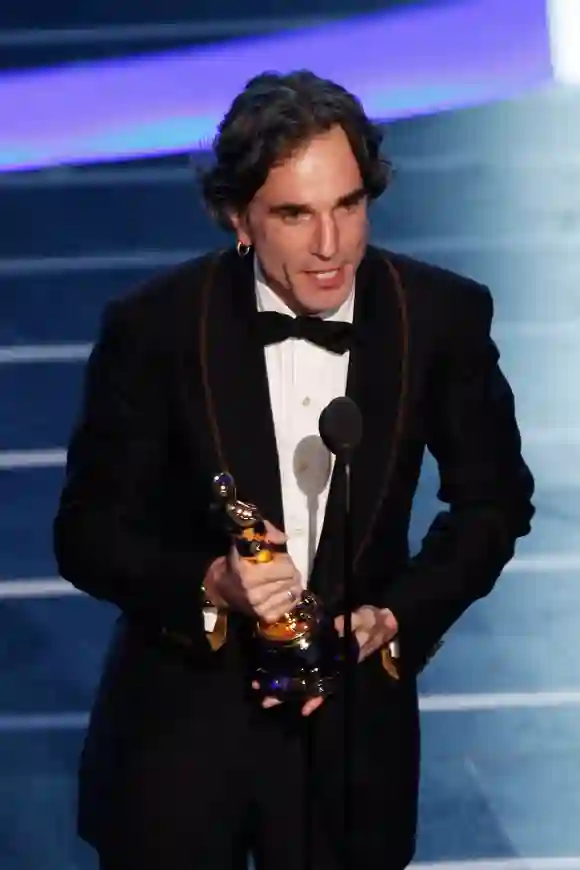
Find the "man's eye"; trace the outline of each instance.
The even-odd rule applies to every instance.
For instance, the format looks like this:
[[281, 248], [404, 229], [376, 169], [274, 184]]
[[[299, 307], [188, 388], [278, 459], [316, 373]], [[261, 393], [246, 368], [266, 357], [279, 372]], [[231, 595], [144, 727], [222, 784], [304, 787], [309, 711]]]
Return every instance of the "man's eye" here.
[[295, 222], [301, 218], [305, 217], [305, 213], [301, 212], [287, 212], [283, 214], [283, 219], [288, 222]]

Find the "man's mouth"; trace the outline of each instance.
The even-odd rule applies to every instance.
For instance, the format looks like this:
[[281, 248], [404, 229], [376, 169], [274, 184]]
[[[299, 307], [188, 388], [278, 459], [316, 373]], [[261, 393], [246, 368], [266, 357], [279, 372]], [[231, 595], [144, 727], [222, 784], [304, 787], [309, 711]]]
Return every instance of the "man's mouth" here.
[[311, 271], [307, 273], [312, 280], [322, 289], [337, 289], [342, 283], [344, 279], [344, 266], [328, 270]]

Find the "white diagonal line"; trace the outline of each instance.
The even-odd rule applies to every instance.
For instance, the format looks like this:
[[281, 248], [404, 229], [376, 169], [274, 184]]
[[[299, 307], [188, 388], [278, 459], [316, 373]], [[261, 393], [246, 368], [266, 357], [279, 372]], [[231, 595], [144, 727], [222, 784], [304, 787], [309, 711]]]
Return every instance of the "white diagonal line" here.
[[420, 709], [424, 712], [457, 712], [480, 711], [504, 709], [580, 707], [580, 689], [578, 690], [522, 692], [482, 693], [452, 694], [441, 694], [423, 695], [420, 699]]
[[[92, 342], [59, 342], [57, 343], [19, 344], [0, 346], [0, 364], [18, 364], [50, 362], [75, 362], [87, 360], [93, 346]], [[523, 338], [580, 336], [580, 319], [549, 322], [541, 321], [498, 321], [493, 329], [505, 339], [512, 337]], [[560, 438], [580, 440], [580, 430], [569, 427], [560, 430], [542, 429], [538, 436], [543, 440], [550, 439], [553, 431]]]
[[176, 249], [167, 251], [153, 251], [147, 250], [132, 252], [122, 252], [104, 254], [48, 257], [35, 257], [0, 259], [0, 276], [20, 276], [32, 274], [63, 274], [69, 272], [134, 269], [143, 268], [158, 268], [175, 265], [205, 253], [193, 250]]
[[570, 553], [556, 553], [554, 554], [546, 553], [523, 556], [519, 556], [513, 559], [503, 570], [508, 573], [566, 573], [580, 570], [580, 554]]
[[414, 862], [410, 865], [419, 870], [580, 870], [580, 856], [557, 856], [553, 857], [541, 857], [485, 858], [460, 861], [423, 862]]
[[92, 343], [60, 343], [58, 344], [44, 344], [0, 346], [0, 364], [18, 364], [52, 362], [74, 362], [87, 360], [92, 348]]
[[59, 467], [64, 465], [66, 461], [66, 450], [63, 448], [49, 448], [40, 450], [6, 451], [0, 451], [0, 470], [14, 470], [34, 468]]
[[580, 428], [572, 425], [554, 426], [527, 426], [521, 423], [522, 436], [523, 440], [530, 444], [545, 445], [564, 444], [575, 444], [580, 443]]
[[[63, 578], [55, 577], [39, 578], [17, 578], [0, 580], [0, 598], [28, 598], [76, 595], [82, 593], [75, 587]], [[580, 570], [580, 554], [539, 554], [534, 556], [517, 557], [505, 567], [504, 572], [511, 573], [538, 574], [569, 573]]]
[[[525, 708], [543, 709], [553, 707], [576, 706], [580, 705], [580, 691], [575, 692], [563, 692], [511, 693], [479, 695], [436, 695], [420, 697], [420, 710], [424, 713], [479, 711]], [[84, 729], [88, 721], [88, 713], [84, 711], [62, 711], [57, 713], [0, 714], [0, 732], [14, 732], [50, 730]]]
[[[28, 450], [0, 450], [0, 469], [21, 468], [49, 466], [64, 464], [66, 457], [66, 448], [59, 447]], [[565, 444], [580, 444], [580, 428], [570, 426], [566, 427], [528, 427], [522, 424], [522, 434], [524, 445], [548, 445], [556, 447]], [[80, 357], [81, 350], [77, 350]]]
[[67, 712], [58, 713], [0, 714], [0, 732], [18, 732], [56, 730], [84, 729], [88, 722], [88, 712]]
[[4, 580], [0, 580], [0, 599], [29, 599], [41, 597], [59, 597], [84, 594], [70, 583], [60, 577], [39, 578]]
[[[484, 236], [477, 234], [463, 236], [455, 234], [443, 236], [413, 236], [397, 239], [392, 237], [385, 246], [379, 239], [379, 245], [405, 253], [420, 255], [430, 255], [440, 253], [463, 251], [544, 250], [562, 251], [569, 253], [580, 248], [580, 232], [551, 232], [544, 231], [533, 233], [515, 232]], [[92, 270], [107, 270], [149, 268], [158, 268], [175, 265], [204, 254], [207, 250], [176, 249], [163, 251], [159, 250], [123, 251], [92, 255], [14, 258], [0, 260], [0, 276], [20, 276], [28, 274], [56, 274]]]

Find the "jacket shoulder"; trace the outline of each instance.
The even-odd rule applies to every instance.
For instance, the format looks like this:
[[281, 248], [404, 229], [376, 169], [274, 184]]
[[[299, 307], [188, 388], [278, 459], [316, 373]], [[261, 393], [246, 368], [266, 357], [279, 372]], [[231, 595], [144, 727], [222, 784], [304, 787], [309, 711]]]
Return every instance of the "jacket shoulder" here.
[[472, 296], [484, 296], [489, 295], [489, 290], [486, 285], [468, 276], [441, 266], [430, 263], [405, 255], [397, 253], [390, 253], [386, 251], [384, 253], [391, 261], [399, 271], [401, 275], [414, 285], [421, 286], [445, 293], [455, 294], [463, 292]]
[[126, 292], [112, 301], [109, 307], [115, 310], [122, 317], [138, 319], [163, 316], [164, 312], [170, 313], [175, 306], [183, 299], [197, 296], [201, 290], [205, 276], [209, 273], [212, 263], [220, 256], [220, 252], [213, 252], [181, 263], [169, 270], [154, 275], [142, 282], [129, 288]]
[[433, 313], [434, 321], [443, 326], [445, 320], [450, 325], [469, 319], [489, 323], [493, 316], [493, 299], [489, 288], [484, 284], [472, 278], [449, 269], [402, 254], [383, 250], [375, 249], [375, 254], [389, 260], [398, 272], [404, 289], [411, 305]]
[[151, 353], [155, 348], [168, 350], [181, 340], [183, 330], [188, 330], [190, 324], [195, 323], [201, 308], [199, 303], [206, 278], [210, 276], [211, 265], [218, 262], [222, 252], [217, 251], [182, 263], [171, 269], [153, 276], [134, 286], [108, 303], [102, 313], [99, 334], [101, 338], [105, 335], [116, 334], [120, 340], [148, 348]]

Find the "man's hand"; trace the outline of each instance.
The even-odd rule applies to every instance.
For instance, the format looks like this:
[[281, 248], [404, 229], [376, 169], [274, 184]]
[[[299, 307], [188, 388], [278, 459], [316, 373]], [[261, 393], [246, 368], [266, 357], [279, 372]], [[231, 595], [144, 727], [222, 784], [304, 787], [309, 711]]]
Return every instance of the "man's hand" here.
[[[390, 642], [398, 632], [397, 620], [390, 610], [377, 608], [366, 604], [352, 614], [352, 629], [359, 646], [359, 662], [364, 660]], [[344, 616], [338, 616], [335, 622], [339, 635], [344, 636]]]
[[[228, 557], [216, 561], [207, 573], [204, 583], [207, 595], [218, 606], [230, 608], [247, 614], [268, 622], [275, 622], [291, 609], [302, 593], [302, 584], [300, 575], [289, 555], [284, 553], [277, 553], [270, 562], [258, 563], [242, 558], [234, 545]], [[268, 541], [274, 544], [283, 544], [286, 540], [286, 536], [272, 525], [266, 522]]]
[[[362, 661], [385, 646], [394, 638], [398, 631], [397, 620], [389, 609], [380, 609], [370, 605], [366, 605], [352, 613], [352, 630], [359, 647], [358, 662]], [[322, 705], [324, 698], [318, 697], [307, 700], [302, 709], [302, 714], [306, 716], [310, 715]], [[266, 697], [261, 704], [265, 708], [271, 708], [282, 703], [278, 698]], [[335, 621], [336, 628], [340, 635], [344, 636], [344, 616], [338, 616]], [[253, 683], [253, 689], [259, 689], [259, 684]]]

